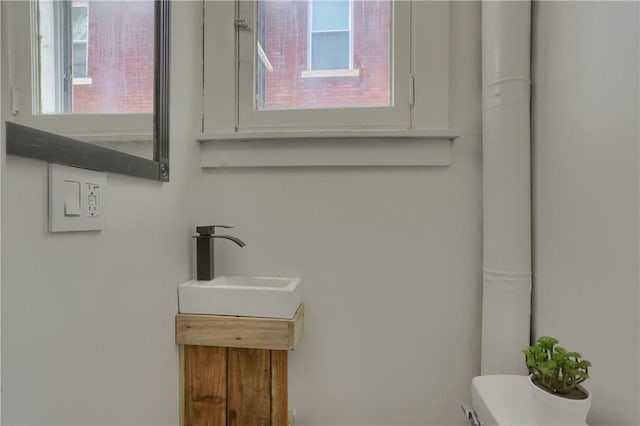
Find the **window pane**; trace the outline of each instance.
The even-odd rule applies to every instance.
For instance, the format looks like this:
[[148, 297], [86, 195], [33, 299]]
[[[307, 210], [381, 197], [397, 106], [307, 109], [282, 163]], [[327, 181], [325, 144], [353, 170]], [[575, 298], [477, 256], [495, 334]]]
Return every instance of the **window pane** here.
[[312, 0], [313, 8], [312, 15], [313, 27], [313, 31], [336, 30], [348, 30], [350, 26], [349, 23], [349, 0]]
[[[338, 25], [348, 24], [349, 1], [345, 0], [338, 1], [282, 0], [258, 0], [258, 15], [256, 21], [257, 41], [255, 63], [256, 110], [281, 110], [321, 108], [370, 107], [384, 107], [393, 105], [392, 92], [391, 48], [392, 30], [392, 0], [351, 0], [351, 9], [351, 31], [336, 31]], [[311, 27], [314, 23], [334, 32], [312, 31]]]
[[312, 64], [311, 68], [314, 70], [339, 69], [347, 69], [349, 66], [349, 32], [332, 32], [328, 33], [312, 33]]
[[72, 9], [72, 36], [74, 41], [79, 40], [87, 40], [88, 26], [87, 7], [78, 7], [74, 6]]
[[74, 42], [73, 45], [73, 78], [80, 78], [87, 77], [87, 42]]

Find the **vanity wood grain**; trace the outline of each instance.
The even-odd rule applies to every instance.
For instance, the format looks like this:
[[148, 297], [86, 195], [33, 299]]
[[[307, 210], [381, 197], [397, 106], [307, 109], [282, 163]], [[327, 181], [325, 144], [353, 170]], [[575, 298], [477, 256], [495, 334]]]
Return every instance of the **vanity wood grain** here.
[[288, 350], [294, 348], [302, 332], [304, 320], [304, 306], [300, 305], [293, 319], [278, 319], [180, 314], [176, 315], [176, 341], [180, 346], [180, 390], [181, 426], [286, 426], [292, 424], [292, 417], [288, 410]]
[[272, 383], [271, 370], [271, 350], [261, 349], [228, 348], [228, 388], [228, 404], [227, 408], [228, 426], [242, 426], [246, 425], [261, 426], [271, 426], [271, 389]]
[[212, 315], [176, 314], [176, 342], [181, 345], [193, 345], [246, 348], [277, 350], [285, 350], [294, 349], [304, 327], [304, 305], [301, 304], [292, 319], [283, 319], [243, 317]]
[[183, 424], [192, 426], [227, 425], [227, 348], [203, 346], [196, 346], [186, 345], [183, 352], [184, 360], [184, 389], [187, 393], [184, 397]]

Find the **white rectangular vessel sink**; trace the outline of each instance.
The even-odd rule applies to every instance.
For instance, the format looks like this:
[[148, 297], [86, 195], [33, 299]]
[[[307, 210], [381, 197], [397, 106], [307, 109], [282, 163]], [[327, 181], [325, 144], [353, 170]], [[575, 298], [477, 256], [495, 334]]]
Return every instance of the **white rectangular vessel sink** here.
[[192, 280], [179, 286], [179, 312], [189, 314], [203, 314], [279, 318], [293, 318], [298, 307], [302, 302], [302, 285], [300, 278], [240, 276], [220, 276], [210, 281], [204, 281]]

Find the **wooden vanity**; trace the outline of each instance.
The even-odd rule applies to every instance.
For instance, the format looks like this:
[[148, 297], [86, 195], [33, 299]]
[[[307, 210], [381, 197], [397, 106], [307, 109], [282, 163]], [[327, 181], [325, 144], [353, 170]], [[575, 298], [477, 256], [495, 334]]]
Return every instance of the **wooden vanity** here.
[[302, 332], [304, 323], [304, 305], [300, 304], [292, 319], [283, 319], [185, 314], [176, 314], [176, 341], [180, 348], [180, 392], [181, 426], [286, 426], [291, 423], [288, 408], [288, 351], [294, 348]]

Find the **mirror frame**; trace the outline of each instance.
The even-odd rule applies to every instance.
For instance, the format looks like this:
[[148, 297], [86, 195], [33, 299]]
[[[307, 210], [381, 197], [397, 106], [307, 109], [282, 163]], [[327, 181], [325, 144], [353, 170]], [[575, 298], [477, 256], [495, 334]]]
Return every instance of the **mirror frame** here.
[[155, 0], [155, 53], [154, 118], [153, 122], [154, 132], [154, 151], [152, 160], [143, 158], [84, 142], [71, 138], [6, 121], [6, 154], [23, 156], [60, 164], [101, 171], [117, 173], [164, 182], [169, 182], [169, 113], [170, 27], [170, 0]]

